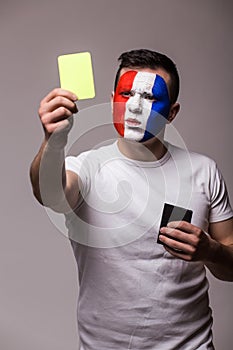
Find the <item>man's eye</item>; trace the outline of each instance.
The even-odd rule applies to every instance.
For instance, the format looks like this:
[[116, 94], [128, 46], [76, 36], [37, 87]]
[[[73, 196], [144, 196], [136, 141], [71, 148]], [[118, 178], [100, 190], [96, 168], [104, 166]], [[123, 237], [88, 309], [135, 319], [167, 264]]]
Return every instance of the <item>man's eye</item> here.
[[153, 102], [156, 101], [155, 95], [154, 97], [153, 95], [146, 93], [143, 94], [143, 98], [144, 98], [148, 100]]
[[133, 96], [133, 92], [131, 91], [123, 91], [119, 94], [124, 97], [129, 97]]

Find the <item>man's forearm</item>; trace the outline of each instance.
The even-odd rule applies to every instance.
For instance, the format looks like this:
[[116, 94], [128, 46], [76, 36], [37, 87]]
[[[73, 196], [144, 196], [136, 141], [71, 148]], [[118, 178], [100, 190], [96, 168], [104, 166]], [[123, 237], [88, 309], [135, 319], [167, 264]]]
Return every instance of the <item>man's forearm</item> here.
[[217, 278], [221, 280], [228, 281], [233, 281], [233, 245], [226, 246], [214, 240], [213, 239], [211, 244], [212, 246], [211, 251], [212, 249], [212, 251], [208, 261], [205, 264], [213, 275]]
[[33, 161], [30, 170], [30, 176], [34, 194], [37, 199], [40, 203], [44, 205], [52, 208], [62, 201], [64, 200], [64, 189], [66, 182], [66, 178], [64, 162], [64, 149], [54, 148], [50, 147], [47, 141], [44, 141], [37, 155]]

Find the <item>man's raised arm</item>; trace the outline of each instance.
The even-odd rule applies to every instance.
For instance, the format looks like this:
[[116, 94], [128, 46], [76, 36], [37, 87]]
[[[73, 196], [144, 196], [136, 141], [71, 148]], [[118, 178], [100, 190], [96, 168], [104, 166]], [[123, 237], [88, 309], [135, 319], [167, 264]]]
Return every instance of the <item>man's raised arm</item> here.
[[76, 206], [79, 194], [78, 177], [74, 172], [65, 170], [65, 156], [64, 149], [67, 142], [68, 135], [73, 123], [73, 114], [78, 112], [75, 102], [78, 97], [71, 92], [57, 88], [50, 92], [41, 102], [39, 110], [39, 116], [44, 130], [45, 136], [44, 140], [38, 153], [31, 164], [30, 172], [30, 176], [34, 195], [41, 204], [49, 207], [59, 212], [65, 212]]

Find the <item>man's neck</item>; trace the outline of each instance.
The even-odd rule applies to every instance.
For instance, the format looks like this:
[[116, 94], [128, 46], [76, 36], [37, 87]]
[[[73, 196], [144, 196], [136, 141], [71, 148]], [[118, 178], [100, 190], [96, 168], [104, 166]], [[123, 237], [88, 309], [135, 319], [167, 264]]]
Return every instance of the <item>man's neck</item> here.
[[135, 141], [128, 140], [123, 138], [118, 138], [118, 146], [121, 153], [128, 158], [135, 160], [142, 161], [155, 161], [160, 159], [164, 156], [167, 151], [166, 145], [162, 137], [159, 138], [155, 137], [143, 143], [142, 143]]

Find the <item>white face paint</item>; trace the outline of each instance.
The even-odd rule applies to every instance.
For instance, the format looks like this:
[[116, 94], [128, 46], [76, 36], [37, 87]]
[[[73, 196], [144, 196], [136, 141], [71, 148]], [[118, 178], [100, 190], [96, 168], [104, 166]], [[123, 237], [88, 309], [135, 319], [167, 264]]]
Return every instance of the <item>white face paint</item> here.
[[152, 89], [156, 78], [156, 74], [151, 73], [147, 72], [138, 72], [134, 79], [130, 97], [127, 102], [126, 105], [125, 117], [124, 118], [125, 124], [124, 137], [131, 140], [140, 141], [144, 136], [148, 119], [151, 113], [151, 108], [152, 104], [155, 99], [152, 93]]

